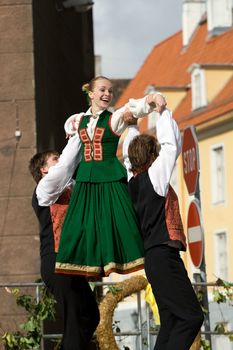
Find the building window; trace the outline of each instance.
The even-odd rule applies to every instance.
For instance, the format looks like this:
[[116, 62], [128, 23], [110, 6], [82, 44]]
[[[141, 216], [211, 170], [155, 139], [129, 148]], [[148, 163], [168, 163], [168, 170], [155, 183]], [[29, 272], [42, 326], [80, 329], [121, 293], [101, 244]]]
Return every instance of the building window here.
[[206, 98], [206, 94], [205, 77], [204, 70], [198, 67], [193, 69], [191, 78], [192, 92], [192, 108], [193, 110], [206, 106], [207, 103]]
[[211, 151], [211, 168], [212, 190], [212, 200], [213, 204], [217, 204], [221, 203], [225, 201], [225, 179], [224, 158], [224, 149], [223, 145], [220, 145], [213, 147]]
[[215, 233], [215, 240], [214, 244], [215, 248], [215, 256], [214, 254], [215, 260], [215, 273], [217, 278], [222, 278], [220, 279], [227, 280], [228, 278], [228, 263], [227, 244], [227, 236], [226, 231], [222, 231]]

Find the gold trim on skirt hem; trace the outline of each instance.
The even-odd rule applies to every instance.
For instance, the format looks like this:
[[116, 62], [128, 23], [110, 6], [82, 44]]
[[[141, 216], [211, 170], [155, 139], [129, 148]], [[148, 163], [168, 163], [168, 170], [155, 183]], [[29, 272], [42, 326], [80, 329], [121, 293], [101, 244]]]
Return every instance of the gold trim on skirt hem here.
[[122, 264], [111, 262], [106, 265], [102, 267], [98, 266], [91, 266], [79, 265], [68, 263], [64, 263], [56, 262], [55, 268], [55, 272], [57, 273], [66, 274], [71, 274], [91, 276], [101, 276], [99, 277], [109, 276], [110, 273], [114, 272], [120, 274], [125, 274], [139, 270], [144, 268], [144, 258], [140, 258], [135, 260], [128, 263]]

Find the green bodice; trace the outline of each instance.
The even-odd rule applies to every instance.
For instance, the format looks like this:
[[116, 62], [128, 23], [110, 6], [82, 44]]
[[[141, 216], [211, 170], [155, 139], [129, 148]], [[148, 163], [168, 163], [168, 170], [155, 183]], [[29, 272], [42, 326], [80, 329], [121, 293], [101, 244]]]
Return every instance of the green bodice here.
[[119, 161], [116, 156], [117, 149], [119, 140], [119, 136], [112, 131], [110, 124], [111, 113], [109, 111], [105, 111], [100, 114], [94, 133], [93, 140], [90, 139], [86, 128], [89, 120], [89, 116], [83, 116], [79, 125], [79, 133], [82, 144], [82, 160], [80, 163], [77, 173], [76, 181], [81, 182], [107, 182], [116, 181], [126, 177], [126, 171], [122, 164]]

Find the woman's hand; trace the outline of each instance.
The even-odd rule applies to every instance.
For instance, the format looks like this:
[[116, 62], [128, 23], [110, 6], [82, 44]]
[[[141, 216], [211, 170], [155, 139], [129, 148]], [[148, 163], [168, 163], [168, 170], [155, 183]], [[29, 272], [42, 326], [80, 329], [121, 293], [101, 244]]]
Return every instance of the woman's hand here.
[[73, 115], [67, 119], [64, 125], [64, 127], [66, 135], [66, 139], [69, 138], [77, 133], [78, 131], [80, 119], [79, 115]]
[[134, 117], [132, 112], [131, 112], [129, 108], [126, 108], [125, 112], [123, 113], [122, 117], [124, 121], [125, 122], [129, 125], [136, 125], [137, 123], [137, 119], [135, 118]]

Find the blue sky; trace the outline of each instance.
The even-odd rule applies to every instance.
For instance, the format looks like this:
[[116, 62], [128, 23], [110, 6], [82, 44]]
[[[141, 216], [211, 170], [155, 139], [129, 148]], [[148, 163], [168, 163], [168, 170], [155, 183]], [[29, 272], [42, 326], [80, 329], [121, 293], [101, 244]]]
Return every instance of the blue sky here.
[[93, 14], [94, 26], [95, 54], [101, 55], [102, 69], [102, 74], [112, 78], [131, 78], [135, 75], [147, 56], [155, 45], [182, 28], [182, 4], [183, 0], [94, 0]]

